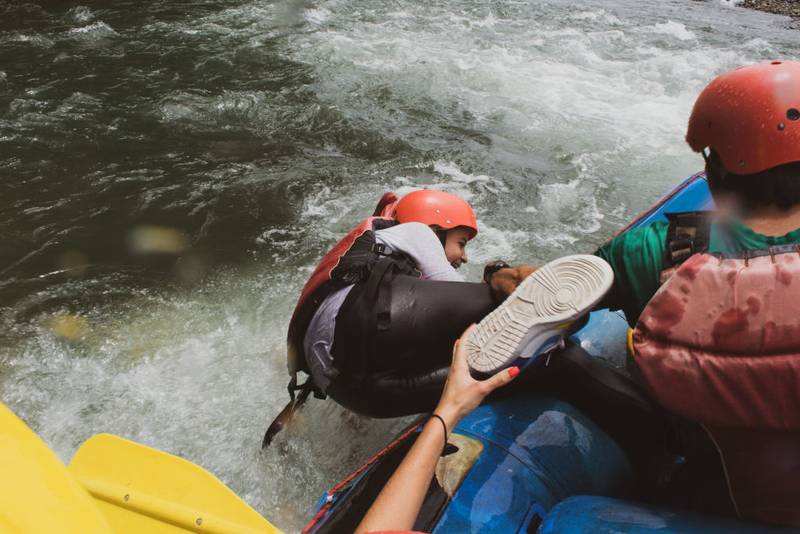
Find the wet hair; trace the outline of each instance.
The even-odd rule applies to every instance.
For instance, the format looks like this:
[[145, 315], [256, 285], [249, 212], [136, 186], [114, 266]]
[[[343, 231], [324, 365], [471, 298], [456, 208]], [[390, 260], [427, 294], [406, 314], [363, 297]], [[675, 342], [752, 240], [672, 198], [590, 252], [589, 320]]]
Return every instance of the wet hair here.
[[731, 173], [726, 170], [715, 150], [711, 149], [710, 154], [706, 157], [706, 175], [710, 191], [715, 195], [731, 193], [736, 196], [740, 209], [746, 214], [763, 207], [774, 206], [783, 211], [789, 210], [800, 203], [800, 161], [777, 166], [755, 173], [744, 175]]

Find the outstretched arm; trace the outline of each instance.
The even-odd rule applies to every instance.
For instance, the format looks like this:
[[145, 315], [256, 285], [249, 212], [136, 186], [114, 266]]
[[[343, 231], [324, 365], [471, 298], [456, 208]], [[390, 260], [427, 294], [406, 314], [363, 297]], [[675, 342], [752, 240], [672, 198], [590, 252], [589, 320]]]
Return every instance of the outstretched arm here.
[[412, 528], [433, 475], [436, 464], [445, 445], [446, 435], [467, 415], [478, 406], [491, 391], [511, 381], [519, 372], [518, 368], [512, 367], [484, 381], [476, 381], [471, 377], [466, 358], [466, 341], [475, 325], [465, 331], [460, 340], [456, 341], [451, 369], [439, 404], [433, 413], [441, 417], [441, 421], [435, 417], [429, 418], [416, 441], [375, 501], [356, 530], [357, 534], [377, 531], [408, 530]]

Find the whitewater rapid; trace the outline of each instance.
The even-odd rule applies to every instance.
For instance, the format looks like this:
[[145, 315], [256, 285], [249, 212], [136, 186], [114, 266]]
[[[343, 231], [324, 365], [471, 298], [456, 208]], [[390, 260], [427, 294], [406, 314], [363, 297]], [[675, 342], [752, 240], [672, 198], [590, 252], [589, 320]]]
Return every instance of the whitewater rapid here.
[[266, 454], [259, 451], [263, 432], [286, 402], [285, 333], [299, 290], [324, 251], [370, 213], [383, 192], [432, 187], [456, 193], [472, 203], [479, 218], [479, 237], [470, 243], [466, 277], [477, 281], [486, 262], [501, 258], [511, 263], [540, 263], [569, 253], [590, 251], [703, 164], [682, 139], [696, 94], [715, 76], [738, 65], [774, 59], [798, 59], [797, 36], [784, 17], [743, 10], [728, 2], [612, 0], [579, 2], [470, 1], [229, 1], [187, 3], [151, 2], [144, 11], [133, 1], [107, 6], [43, 6], [0, 1], [0, 313], [0, 399], [26, 421], [66, 462], [93, 433], [108, 432], [188, 458], [208, 469], [285, 532], [300, 531], [323, 493], [375, 452], [408, 420], [370, 421], [313, 398], [294, 426]]

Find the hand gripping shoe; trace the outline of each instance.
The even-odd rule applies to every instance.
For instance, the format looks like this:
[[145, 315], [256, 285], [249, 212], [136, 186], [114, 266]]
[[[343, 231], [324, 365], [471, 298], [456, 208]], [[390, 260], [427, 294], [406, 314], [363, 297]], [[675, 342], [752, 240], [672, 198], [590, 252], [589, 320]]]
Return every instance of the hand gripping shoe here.
[[606, 294], [612, 286], [614, 278], [613, 270], [604, 259], [591, 255], [575, 255], [561, 258], [542, 266], [522, 281], [506, 300], [479, 323], [472, 332], [467, 343], [467, 358], [471, 369], [481, 372], [493, 374], [512, 365], [522, 369], [542, 362], [549, 352], [561, 345], [571, 325], [590, 311]]

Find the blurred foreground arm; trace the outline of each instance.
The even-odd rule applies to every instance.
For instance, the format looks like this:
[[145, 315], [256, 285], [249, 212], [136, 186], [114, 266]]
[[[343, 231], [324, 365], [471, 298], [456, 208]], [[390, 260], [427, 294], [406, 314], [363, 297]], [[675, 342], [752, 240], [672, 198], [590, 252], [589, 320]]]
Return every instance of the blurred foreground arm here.
[[[433, 475], [436, 464], [445, 445], [445, 430], [442, 421], [432, 416], [424, 425], [419, 437], [377, 498], [356, 530], [357, 534], [369, 532], [407, 530], [412, 528]], [[516, 367], [510, 368], [484, 381], [476, 381], [471, 377], [466, 358], [466, 341], [474, 326], [465, 331], [454, 347], [453, 361], [441, 399], [434, 413], [441, 417], [448, 433], [467, 415], [474, 410], [491, 391], [511, 381], [520, 372]]]

